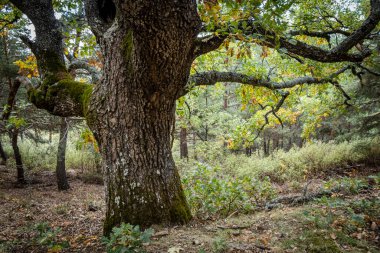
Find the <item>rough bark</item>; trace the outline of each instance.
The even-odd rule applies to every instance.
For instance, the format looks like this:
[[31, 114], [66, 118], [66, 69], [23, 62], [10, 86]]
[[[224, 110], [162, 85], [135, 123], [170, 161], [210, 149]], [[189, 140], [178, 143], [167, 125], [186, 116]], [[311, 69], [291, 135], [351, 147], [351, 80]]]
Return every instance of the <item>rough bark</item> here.
[[24, 170], [21, 154], [18, 145], [18, 140], [19, 130], [16, 128], [14, 128], [11, 132], [11, 138], [12, 146], [14, 154], [14, 158], [16, 163], [17, 175], [17, 181], [18, 183], [23, 184], [25, 183]]
[[[187, 222], [191, 217], [171, 151], [175, 117], [175, 101], [187, 82], [192, 61], [195, 57], [194, 50], [199, 20], [197, 15], [195, 1], [166, 2], [162, 1], [141, 1], [133, 3], [117, 1], [115, 7], [109, 6], [105, 9], [97, 9], [89, 0], [86, 5], [87, 15], [101, 47], [104, 58], [104, 75], [99, 85], [94, 88], [94, 93], [87, 120], [99, 143], [103, 157], [106, 192], [106, 217], [104, 227], [105, 234], [109, 233], [112, 227], [123, 222], [146, 226], [157, 223], [171, 224]], [[113, 8], [118, 9], [114, 17]]]
[[56, 171], [57, 181], [58, 190], [66, 190], [70, 189], [70, 186], [67, 179], [65, 163], [66, 148], [68, 135], [69, 126], [66, 118], [61, 118], [60, 131], [59, 142], [58, 146], [57, 159]]

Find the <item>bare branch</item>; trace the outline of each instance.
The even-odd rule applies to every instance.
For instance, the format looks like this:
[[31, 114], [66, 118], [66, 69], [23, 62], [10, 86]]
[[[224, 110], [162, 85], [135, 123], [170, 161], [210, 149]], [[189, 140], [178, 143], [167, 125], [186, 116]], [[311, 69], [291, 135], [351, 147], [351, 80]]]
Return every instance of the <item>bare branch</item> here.
[[341, 92], [345, 99], [344, 104], [347, 106], [353, 106], [348, 102], [352, 99], [351, 98], [345, 91], [337, 81], [332, 81], [331, 84], [332, 84]]
[[25, 45], [34, 53], [36, 50], [36, 46], [35, 42], [34, 42], [27, 37], [28, 36], [23, 35], [21, 36], [20, 37], [20, 38]]
[[[289, 95], [290, 93], [287, 91], [283, 92], [279, 91], [281, 95], [281, 99], [279, 101], [275, 106], [276, 107], [271, 106], [271, 110], [267, 112], [264, 116], [265, 120], [265, 122], [260, 128], [258, 131], [258, 132], [253, 140], [256, 140], [264, 129], [266, 125], [270, 124], [269, 123], [269, 115], [272, 114], [278, 119], [282, 127], [283, 127], [283, 125], [282, 120], [278, 117], [276, 113], [277, 113], [284, 103], [286, 99]], [[263, 109], [267, 107], [268, 106], [264, 106]]]

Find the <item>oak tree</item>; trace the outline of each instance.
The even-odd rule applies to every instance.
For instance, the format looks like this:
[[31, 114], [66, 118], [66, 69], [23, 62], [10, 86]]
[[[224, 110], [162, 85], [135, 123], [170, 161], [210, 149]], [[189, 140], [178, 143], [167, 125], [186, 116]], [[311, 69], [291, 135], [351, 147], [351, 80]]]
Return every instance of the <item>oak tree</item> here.
[[[186, 223], [192, 218], [171, 153], [172, 135], [174, 129], [176, 100], [196, 85], [212, 85], [218, 82], [235, 82], [281, 91], [282, 97], [270, 113], [275, 113], [290, 93], [285, 89], [298, 85], [330, 83], [338, 87], [337, 76], [353, 67], [348, 65], [324, 77], [304, 76], [278, 82], [262, 76], [250, 75], [236, 71], [222, 72], [215, 70], [190, 74], [192, 64], [197, 58], [226, 44], [232, 39], [275, 49], [299, 61], [306, 59], [327, 63], [338, 62], [361, 62], [372, 53], [366, 41], [372, 39], [380, 18], [380, 0], [370, 0], [370, 9], [362, 21], [349, 27], [333, 25], [344, 22], [328, 13], [321, 12], [307, 19], [309, 22], [299, 26], [299, 30], [290, 29], [286, 22], [293, 14], [289, 11], [295, 1], [231, 1], [159, 0], [155, 1], [143, 0], [138, 1], [122, 0], [85, 0], [85, 7], [87, 20], [95, 36], [103, 58], [103, 75], [100, 81], [94, 84], [86, 84], [74, 80], [65, 61], [62, 28], [55, 15], [52, 0], [10, 0], [10, 2], [27, 16], [35, 27], [35, 40], [23, 35], [22, 39], [36, 56], [42, 84], [29, 90], [29, 99], [38, 107], [62, 117], [83, 116], [96, 137], [103, 157], [103, 166], [106, 191], [106, 215], [104, 230], [106, 234], [116, 225], [125, 222], [147, 226], [156, 223]], [[330, 47], [319, 46], [303, 40], [296, 36], [323, 38], [329, 41]], [[314, 17], [328, 20], [331, 26], [315, 26], [324, 23]], [[313, 1], [304, 1], [312, 5], [317, 11], [318, 5]], [[337, 39], [331, 43], [331, 38]]]

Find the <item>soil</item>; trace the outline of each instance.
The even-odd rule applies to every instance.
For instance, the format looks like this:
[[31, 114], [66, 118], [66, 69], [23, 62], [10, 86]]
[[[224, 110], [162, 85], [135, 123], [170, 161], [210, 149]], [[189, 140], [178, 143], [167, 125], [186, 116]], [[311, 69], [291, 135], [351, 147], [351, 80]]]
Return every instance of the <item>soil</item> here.
[[[0, 165], [0, 252], [89, 252], [94, 253], [107, 251], [102, 243], [102, 225], [105, 209], [103, 186], [95, 184], [86, 184], [75, 174], [69, 177], [70, 191], [57, 191], [55, 175], [49, 172], [28, 175], [28, 184], [21, 186], [13, 182], [15, 177], [13, 170]], [[193, 253], [204, 252], [297, 252], [297, 250], [288, 251], [281, 248], [281, 242], [290, 236], [286, 233], [291, 227], [295, 231], [303, 226], [294, 214], [302, 211], [303, 206], [289, 207], [285, 206], [271, 211], [262, 211], [247, 215], [240, 215], [236, 213], [225, 219], [213, 221], [206, 221], [194, 220], [188, 225], [168, 228], [157, 226], [153, 226], [155, 233], [150, 243], [145, 245], [145, 251], [150, 252]], [[37, 224], [47, 223], [52, 229], [59, 229], [55, 240], [60, 242], [67, 241], [71, 247], [60, 251], [43, 246], [38, 241]], [[379, 197], [379, 188], [373, 191], [369, 191], [349, 197], [366, 199]], [[311, 190], [320, 187], [320, 177], [311, 183]], [[380, 239], [375, 235], [372, 243], [376, 244]], [[378, 169], [370, 169], [371, 173], [378, 173]], [[217, 247], [226, 249], [224, 251], [217, 251]]]

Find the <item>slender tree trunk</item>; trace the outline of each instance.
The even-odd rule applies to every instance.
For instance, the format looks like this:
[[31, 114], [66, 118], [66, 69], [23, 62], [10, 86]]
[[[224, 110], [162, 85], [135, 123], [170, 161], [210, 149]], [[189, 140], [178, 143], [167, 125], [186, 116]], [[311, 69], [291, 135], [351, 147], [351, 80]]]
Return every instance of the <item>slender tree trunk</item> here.
[[7, 157], [2, 145], [1, 140], [0, 143], [0, 156], [2, 160], [1, 160], [0, 164], [2, 165], [6, 165], [7, 159]]
[[267, 154], [267, 148], [266, 144], [267, 144], [266, 140], [265, 131], [263, 134], [263, 141], [262, 139], [263, 145], [263, 153], [265, 157]]
[[252, 154], [252, 147], [247, 147], [246, 146], [245, 151], [246, 156], [250, 157]]
[[58, 190], [66, 190], [70, 189], [70, 187], [67, 179], [65, 163], [66, 148], [68, 135], [69, 126], [66, 118], [61, 118], [60, 131], [59, 142], [58, 146], [57, 159], [56, 171]]
[[227, 89], [228, 84], [226, 82], [224, 85], [226, 90], [225, 91], [223, 98], [223, 109], [226, 110], [227, 110], [228, 106], [228, 101], [229, 93]]
[[196, 134], [194, 130], [193, 131], [193, 136], [192, 134], [193, 139], [192, 137], [193, 141], [193, 156], [196, 161], [197, 159], [196, 144]]
[[14, 154], [14, 158], [16, 163], [17, 175], [17, 182], [21, 184], [24, 184], [25, 182], [24, 171], [21, 154], [18, 145], [18, 140], [19, 130], [16, 128], [15, 128], [11, 130], [11, 138], [12, 146]]
[[[205, 95], [205, 105], [207, 109], [208, 107], [208, 88], [206, 88]], [[205, 131], [205, 140], [207, 143], [208, 139], [208, 124], [206, 120]]]
[[187, 136], [187, 129], [185, 127], [181, 127], [180, 132], [180, 158], [183, 159], [185, 158], [188, 159], [188, 153]]

